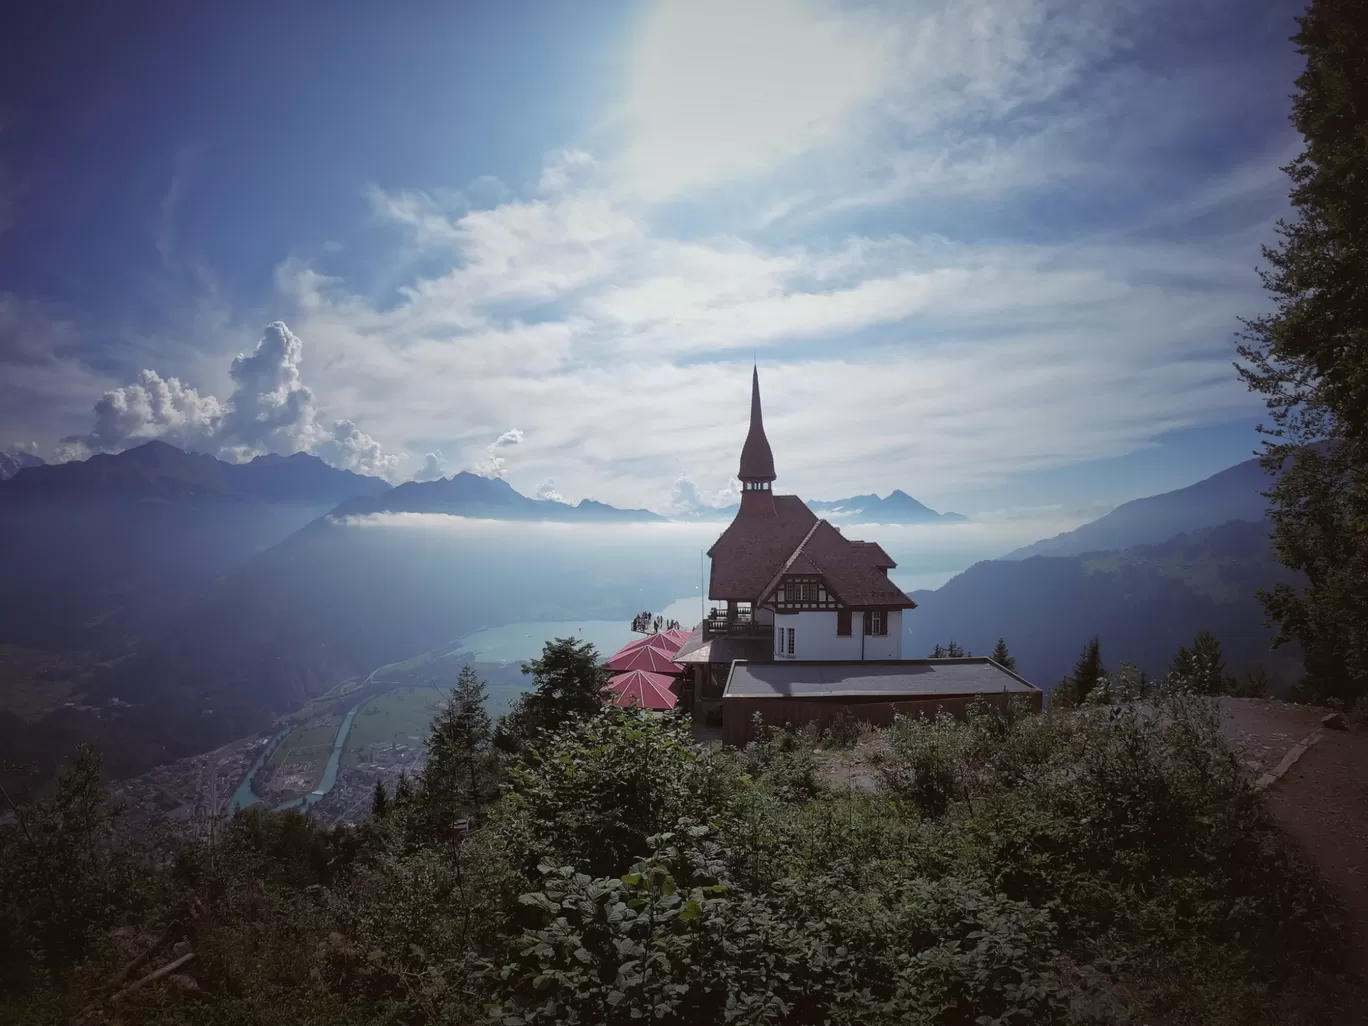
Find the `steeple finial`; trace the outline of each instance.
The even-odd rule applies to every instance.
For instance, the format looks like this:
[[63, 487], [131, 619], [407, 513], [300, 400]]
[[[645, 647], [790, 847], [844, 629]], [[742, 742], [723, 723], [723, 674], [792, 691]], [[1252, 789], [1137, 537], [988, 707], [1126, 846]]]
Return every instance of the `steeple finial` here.
[[753, 366], [752, 392], [749, 431], [742, 450], [738, 477], [744, 482], [771, 482], [776, 479], [772, 451], [764, 430], [758, 378], [758, 366]]

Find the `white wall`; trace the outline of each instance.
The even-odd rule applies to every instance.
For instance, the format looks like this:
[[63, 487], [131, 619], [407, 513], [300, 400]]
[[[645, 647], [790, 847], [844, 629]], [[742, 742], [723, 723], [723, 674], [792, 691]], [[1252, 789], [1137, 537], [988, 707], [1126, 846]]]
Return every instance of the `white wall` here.
[[[775, 659], [854, 661], [865, 659], [902, 659], [902, 610], [888, 611], [888, 636], [863, 636], [863, 615], [861, 611], [852, 612], [852, 635], [839, 637], [836, 633], [837, 613], [833, 611], [808, 611], [775, 615]], [[794, 652], [791, 657], [781, 650], [785, 628], [795, 628]]]
[[864, 658], [869, 659], [902, 659], [902, 635], [903, 631], [902, 610], [884, 611], [887, 618], [887, 636], [866, 636]]

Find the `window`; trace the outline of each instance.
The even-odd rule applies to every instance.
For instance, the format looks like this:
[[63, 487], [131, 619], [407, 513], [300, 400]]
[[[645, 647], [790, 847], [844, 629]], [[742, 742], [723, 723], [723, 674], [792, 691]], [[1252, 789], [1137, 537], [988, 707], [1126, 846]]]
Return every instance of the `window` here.
[[795, 628], [786, 628], [786, 640], [785, 653], [790, 656], [793, 656], [795, 652]]
[[850, 636], [852, 633], [852, 615], [849, 609], [837, 610], [837, 623], [836, 632], [838, 636]]
[[801, 580], [794, 582], [793, 588], [794, 594], [793, 601], [801, 603], [815, 603], [818, 599], [818, 586], [816, 581]]
[[864, 634], [869, 635], [883, 636], [887, 634], [887, 626], [886, 613], [881, 610], [871, 610], [864, 613]]

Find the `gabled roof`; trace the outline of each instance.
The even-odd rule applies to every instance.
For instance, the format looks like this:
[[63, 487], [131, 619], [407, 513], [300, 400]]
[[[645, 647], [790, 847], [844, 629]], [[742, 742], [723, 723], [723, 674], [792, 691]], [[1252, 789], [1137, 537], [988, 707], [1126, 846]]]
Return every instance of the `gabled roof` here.
[[873, 558], [873, 565], [883, 568], [891, 569], [898, 566], [878, 543], [874, 542], [855, 540], [851, 540], [849, 544], [866, 547]]
[[[848, 540], [826, 520], [818, 520], [767, 584], [758, 601], [763, 601], [771, 595], [784, 575], [792, 573], [820, 573], [829, 588], [843, 605], [855, 607], [915, 608], [916, 604], [887, 577], [885, 569], [896, 565], [878, 544]], [[814, 569], [794, 570], [799, 565]]]
[[797, 495], [774, 495], [772, 512], [765, 505], [741, 510], [706, 554], [712, 559], [708, 598], [715, 600], [757, 601], [778, 568], [783, 566], [818, 518]]

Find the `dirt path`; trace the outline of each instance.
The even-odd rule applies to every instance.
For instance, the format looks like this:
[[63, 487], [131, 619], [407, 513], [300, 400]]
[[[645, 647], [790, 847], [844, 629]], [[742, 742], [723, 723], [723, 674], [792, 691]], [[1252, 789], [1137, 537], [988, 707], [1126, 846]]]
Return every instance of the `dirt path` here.
[[1368, 730], [1349, 732], [1328, 730], [1269, 792], [1269, 807], [1284, 829], [1299, 843], [1343, 901], [1358, 937], [1354, 963], [1359, 972], [1368, 975]]
[[1296, 744], [1314, 735], [1316, 739], [1282, 777], [1268, 787], [1268, 807], [1281, 826], [1296, 841], [1342, 900], [1358, 937], [1352, 962], [1357, 971], [1368, 976], [1368, 729], [1360, 727], [1347, 731], [1322, 728], [1321, 720], [1329, 710], [1269, 700], [1222, 698], [1222, 735], [1239, 754], [1253, 777], [1271, 771]]

